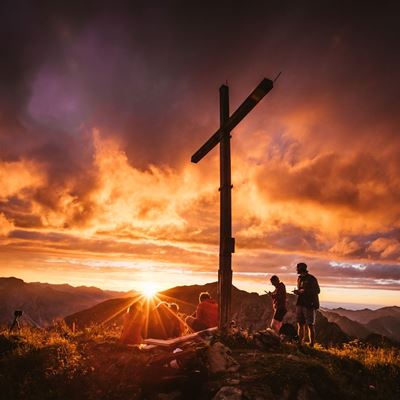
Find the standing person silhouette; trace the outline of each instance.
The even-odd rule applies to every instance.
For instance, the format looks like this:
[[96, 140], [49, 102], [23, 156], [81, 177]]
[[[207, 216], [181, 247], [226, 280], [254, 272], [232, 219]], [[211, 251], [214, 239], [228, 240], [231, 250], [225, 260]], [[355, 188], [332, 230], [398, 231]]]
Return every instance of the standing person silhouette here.
[[316, 311], [319, 307], [319, 298], [320, 288], [317, 279], [312, 275], [308, 273], [306, 264], [302, 262], [297, 264], [297, 272], [298, 276], [297, 285], [297, 289], [292, 291], [298, 296], [296, 306], [296, 317], [298, 325], [298, 330], [299, 344], [303, 344], [306, 333], [306, 327], [307, 325], [310, 346], [313, 347], [315, 342], [315, 319]]
[[271, 327], [278, 335], [282, 324], [283, 319], [287, 312], [286, 301], [286, 289], [284, 284], [280, 280], [278, 276], [274, 275], [269, 279], [271, 283], [275, 288], [275, 292], [267, 292], [272, 298], [274, 313], [273, 318], [271, 322]]

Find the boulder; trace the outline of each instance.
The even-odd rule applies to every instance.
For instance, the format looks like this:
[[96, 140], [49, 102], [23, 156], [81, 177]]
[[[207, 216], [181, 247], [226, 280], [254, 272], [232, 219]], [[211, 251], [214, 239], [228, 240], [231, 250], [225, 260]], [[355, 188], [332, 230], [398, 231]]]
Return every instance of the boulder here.
[[317, 393], [315, 389], [310, 385], [303, 385], [298, 391], [297, 393], [296, 400], [319, 400], [320, 398]]
[[243, 394], [241, 389], [236, 387], [230, 386], [224, 386], [219, 390], [213, 398], [213, 400], [240, 400], [243, 398]]
[[210, 373], [229, 372], [236, 372], [240, 366], [235, 359], [231, 356], [231, 352], [229, 348], [224, 345], [220, 342], [216, 342], [210, 346], [207, 350], [207, 359]]
[[268, 329], [264, 331], [259, 331], [253, 334], [254, 341], [259, 348], [264, 349], [271, 349], [279, 347], [281, 343], [280, 341], [280, 337], [274, 332], [270, 329]]

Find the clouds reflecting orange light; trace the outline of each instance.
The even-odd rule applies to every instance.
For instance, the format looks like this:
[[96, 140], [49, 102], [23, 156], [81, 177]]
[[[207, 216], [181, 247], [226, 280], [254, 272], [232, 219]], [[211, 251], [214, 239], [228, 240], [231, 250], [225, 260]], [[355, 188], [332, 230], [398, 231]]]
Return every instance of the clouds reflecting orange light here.
[[190, 156], [219, 126], [218, 86], [228, 80], [230, 91], [230, 107], [232, 112], [263, 77], [274, 78], [280, 70], [282, 74], [271, 92], [232, 133], [233, 231], [237, 246], [233, 261], [235, 283], [240, 287], [263, 292], [268, 274], [277, 273], [289, 286], [295, 284], [294, 264], [304, 260], [319, 278], [328, 302], [341, 297], [353, 302], [392, 303], [400, 287], [400, 169], [399, 68], [397, 4], [363, 4], [362, 14], [358, 4], [309, 2], [300, 7], [256, 2], [244, 13], [233, 4], [228, 8], [220, 1], [192, 11], [193, 3], [159, 4], [157, 11], [145, 3], [140, 10], [110, 5], [112, 12], [103, 8], [79, 7], [68, 12], [52, 3], [41, 8], [28, 7], [24, 13], [11, 4], [1, 24], [8, 33], [0, 36], [3, 53], [0, 76], [0, 275], [15, 275], [29, 281], [65, 282], [129, 290], [150, 279], [160, 287], [215, 281], [218, 273], [219, 165], [217, 148], [197, 165], [190, 164]]
[[[131, 163], [116, 141], [111, 138], [103, 139], [99, 129], [92, 131], [94, 155], [88, 171], [95, 183], [90, 191], [82, 198], [72, 193], [67, 184], [58, 192], [57, 207], [46, 207], [21, 187], [9, 197], [24, 199], [31, 219], [40, 223], [24, 227], [17, 212], [15, 220], [1, 213], [3, 240], [9, 252], [3, 259], [3, 274], [21, 275], [31, 280], [49, 280], [61, 282], [68, 270], [70, 282], [129, 290], [133, 288], [140, 289], [150, 276], [161, 289], [177, 284], [209, 282], [216, 279], [218, 234], [218, 208], [217, 175], [204, 168], [188, 164], [179, 169], [152, 165], [146, 170], [140, 170]], [[328, 188], [319, 185], [327, 194], [310, 196], [301, 192], [310, 189], [309, 176], [318, 179], [309, 169], [317, 160], [302, 161], [293, 166], [276, 160], [266, 161], [260, 167], [259, 160], [242, 159], [236, 155], [234, 162], [234, 228], [237, 241], [237, 253], [234, 257], [235, 282], [242, 287], [261, 292], [265, 286], [268, 273], [278, 273], [291, 285], [295, 284], [294, 265], [298, 259], [308, 259], [311, 267], [326, 286], [339, 285], [343, 287], [396, 288], [399, 283], [399, 241], [392, 237], [370, 236], [387, 222], [379, 212], [369, 214], [331, 195]], [[45, 172], [36, 165], [29, 172], [30, 191], [35, 183], [39, 189]], [[363, 269], [344, 267], [329, 261], [347, 259], [349, 263], [366, 263]], [[15, 265], [20, 258], [20, 271], [5, 266], [12, 260]], [[214, 154], [206, 161], [213, 166], [217, 159]], [[393, 301], [393, 296], [389, 295], [378, 301]], [[319, 166], [316, 172], [326, 177]], [[36, 254], [34, 260], [25, 254]], [[285, 183], [286, 176], [294, 181]], [[333, 200], [327, 204], [324, 196]], [[281, 187], [285, 198], [278, 193]], [[22, 168], [22, 175], [28, 173]]]

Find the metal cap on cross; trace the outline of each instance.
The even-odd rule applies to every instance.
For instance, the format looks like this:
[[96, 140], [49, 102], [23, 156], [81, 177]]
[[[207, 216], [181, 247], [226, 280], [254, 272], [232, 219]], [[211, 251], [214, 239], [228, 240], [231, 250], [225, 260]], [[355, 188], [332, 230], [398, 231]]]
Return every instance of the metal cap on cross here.
[[195, 152], [191, 158], [192, 163], [197, 163], [219, 143], [220, 147], [220, 234], [219, 259], [218, 284], [219, 320], [219, 329], [225, 329], [229, 326], [230, 320], [232, 277], [232, 254], [235, 250], [235, 241], [232, 237], [231, 180], [230, 133], [273, 87], [273, 81], [264, 78], [230, 117], [229, 114], [229, 89], [227, 85], [222, 85], [219, 90], [220, 98], [220, 128]]

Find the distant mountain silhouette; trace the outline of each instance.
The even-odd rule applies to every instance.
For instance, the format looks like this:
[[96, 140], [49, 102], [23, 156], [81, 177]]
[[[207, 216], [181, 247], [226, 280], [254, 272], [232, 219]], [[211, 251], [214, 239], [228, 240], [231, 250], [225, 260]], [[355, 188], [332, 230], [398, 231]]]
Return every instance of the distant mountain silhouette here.
[[384, 307], [374, 310], [368, 309], [368, 308], [360, 310], [349, 310], [342, 308], [336, 308], [329, 310], [335, 313], [346, 317], [354, 321], [356, 321], [362, 324], [366, 324], [372, 320], [382, 317], [390, 316], [400, 318], [400, 307], [396, 306], [392, 306], [388, 307]]
[[[336, 308], [332, 310], [327, 310], [323, 311], [325, 315], [330, 321], [338, 323], [342, 330], [353, 337], [366, 338], [372, 333], [383, 336], [395, 341], [400, 342], [400, 307], [396, 306], [392, 306], [390, 307], [385, 307], [374, 310], [369, 309], [355, 310], [349, 310], [342, 308]], [[376, 341], [375, 336], [371, 340]]]
[[86, 286], [74, 287], [66, 284], [56, 285], [45, 283], [27, 283], [20, 279], [13, 277], [8, 278], [0, 278], [0, 325], [7, 325], [12, 321], [14, 310], [19, 309], [23, 310], [26, 317], [30, 319], [40, 326], [45, 326], [51, 323], [55, 319], [61, 319], [65, 316], [75, 312], [92, 306], [107, 299], [125, 296], [123, 292], [104, 291], [95, 287], [84, 287]]
[[[65, 284], [57, 285], [45, 283], [27, 283], [20, 279], [13, 277], [9, 278], [0, 278], [0, 325], [10, 324], [15, 309], [22, 309], [29, 318], [41, 326], [46, 326], [56, 319], [64, 318], [69, 325], [74, 321], [80, 327], [107, 322], [120, 322], [120, 318], [127, 308], [139, 295], [135, 292], [126, 292], [104, 291], [95, 287], [75, 287]], [[380, 335], [400, 342], [400, 307], [393, 306], [374, 310], [366, 309], [357, 311], [338, 308], [331, 310], [324, 309], [317, 313], [317, 340], [321, 343], [340, 343], [356, 337], [364, 338], [371, 334]], [[269, 326], [273, 314], [271, 296], [250, 293], [232, 286], [232, 317], [241, 327], [256, 330], [264, 329]], [[202, 285], [179, 286], [164, 291], [157, 294], [160, 300], [177, 303], [182, 313], [189, 314], [194, 312], [198, 303], [199, 292], [207, 291], [217, 299], [217, 282]], [[296, 296], [287, 294], [288, 312], [284, 320], [295, 325], [295, 308]], [[358, 322], [367, 320], [366, 324]]]
[[370, 320], [365, 326], [373, 332], [377, 334], [385, 336], [390, 339], [400, 342], [400, 317], [390, 316], [385, 316]]
[[349, 335], [348, 335], [342, 330], [338, 324], [329, 321], [321, 312], [317, 312], [316, 319], [316, 342], [327, 345], [333, 345], [348, 342], [350, 339]]
[[399, 347], [399, 341], [394, 341], [385, 336], [379, 334], [373, 333], [372, 333], [362, 340], [371, 346], [376, 347]]
[[371, 334], [371, 330], [370, 330], [364, 325], [356, 321], [351, 320], [347, 317], [340, 315], [332, 311], [323, 309], [321, 312], [328, 320], [330, 322], [336, 323], [341, 329], [345, 333], [350, 337], [355, 338], [365, 338]]

